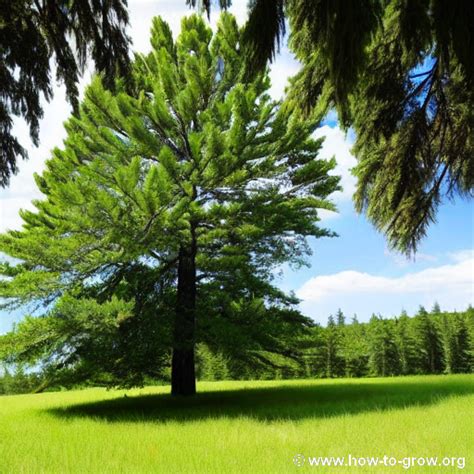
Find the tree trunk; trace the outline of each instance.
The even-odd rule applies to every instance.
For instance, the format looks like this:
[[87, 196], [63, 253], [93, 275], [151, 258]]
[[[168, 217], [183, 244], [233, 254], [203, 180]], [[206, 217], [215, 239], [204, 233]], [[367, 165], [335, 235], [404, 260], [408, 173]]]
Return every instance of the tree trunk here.
[[195, 265], [196, 249], [195, 237], [193, 236], [192, 242], [187, 246], [181, 246], [179, 253], [178, 268], [177, 300], [174, 327], [174, 337], [172, 361], [172, 370], [171, 393], [175, 396], [187, 396], [196, 394], [195, 368], [194, 357], [195, 335], [196, 286], [196, 269]]

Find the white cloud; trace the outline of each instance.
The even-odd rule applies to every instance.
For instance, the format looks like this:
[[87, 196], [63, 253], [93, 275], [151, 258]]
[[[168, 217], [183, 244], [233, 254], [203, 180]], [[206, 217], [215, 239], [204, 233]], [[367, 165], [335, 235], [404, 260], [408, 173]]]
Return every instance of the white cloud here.
[[351, 200], [355, 189], [356, 180], [350, 171], [357, 163], [355, 158], [351, 153], [352, 142], [350, 138], [345, 136], [344, 132], [339, 127], [331, 127], [325, 125], [322, 127], [318, 128], [314, 134], [316, 138], [325, 137], [324, 143], [320, 152], [320, 156], [324, 158], [329, 159], [335, 156], [337, 164], [333, 174], [341, 176], [341, 180], [342, 192], [337, 192], [332, 196], [333, 200], [337, 203]]
[[413, 257], [409, 257], [403, 254], [393, 252], [386, 248], [384, 251], [384, 255], [390, 258], [394, 264], [398, 267], [406, 267], [417, 263], [430, 262], [435, 262], [439, 260], [437, 256], [420, 252], [416, 253]]
[[415, 254], [413, 258], [413, 261], [418, 262], [434, 262], [438, 260], [438, 257], [434, 255], [419, 252]]
[[[302, 301], [302, 309], [313, 317], [317, 314], [333, 312], [339, 307], [344, 307], [349, 314], [355, 311], [367, 317], [373, 312], [378, 312], [394, 314], [400, 311], [402, 307], [413, 312], [419, 304], [430, 306], [437, 300], [443, 308], [450, 309], [462, 309], [474, 301], [474, 259], [472, 252], [466, 251], [458, 254], [458, 260], [454, 263], [425, 269], [421, 271], [406, 273], [402, 276], [392, 277], [381, 276], [353, 270], [349, 270], [329, 275], [324, 275], [313, 277], [302, 285], [296, 293]], [[461, 259], [460, 254], [466, 257]]]
[[474, 249], [465, 249], [467, 250], [462, 250], [454, 252], [450, 252], [448, 253], [448, 257], [452, 260], [456, 262], [460, 262], [464, 261], [468, 259], [474, 259]]

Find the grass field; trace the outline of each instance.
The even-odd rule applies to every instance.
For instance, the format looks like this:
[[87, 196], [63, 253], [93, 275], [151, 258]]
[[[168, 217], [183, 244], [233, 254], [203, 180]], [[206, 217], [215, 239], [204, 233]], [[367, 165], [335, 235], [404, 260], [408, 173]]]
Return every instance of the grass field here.
[[[413, 467], [406, 469], [400, 464], [394, 467], [317, 467], [309, 465], [309, 456], [334, 456], [381, 457], [385, 455], [397, 458], [431, 456], [465, 457], [465, 472], [474, 474], [474, 376], [415, 377], [384, 379], [199, 383], [199, 396], [192, 399], [170, 399], [167, 387], [153, 387], [130, 391], [107, 391], [103, 389], [0, 397], [0, 473], [7, 473], [207, 473], [252, 473], [325, 472], [332, 473], [463, 472], [459, 467]], [[297, 453], [307, 457], [303, 467], [296, 466], [292, 460]]]

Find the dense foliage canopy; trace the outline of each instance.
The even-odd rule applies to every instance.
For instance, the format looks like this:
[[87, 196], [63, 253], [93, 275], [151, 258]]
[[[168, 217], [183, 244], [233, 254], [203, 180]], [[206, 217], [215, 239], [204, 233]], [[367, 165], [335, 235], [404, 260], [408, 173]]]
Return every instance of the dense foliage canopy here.
[[359, 163], [355, 170], [357, 189], [354, 199], [357, 210], [366, 214], [376, 227], [385, 233], [391, 246], [403, 252], [415, 251], [420, 240], [425, 236], [429, 224], [435, 220], [438, 207], [445, 198], [472, 196], [474, 184], [474, 31], [474, 3], [469, 0], [254, 0], [249, 3], [249, 19], [245, 29], [243, 45], [246, 52], [249, 74], [262, 70], [275, 55], [285, 30], [285, 18], [289, 24], [289, 46], [303, 66], [289, 88], [290, 104], [304, 112], [316, 110], [321, 117], [332, 108], [336, 108], [341, 125], [354, 128], [356, 140], [354, 150]]

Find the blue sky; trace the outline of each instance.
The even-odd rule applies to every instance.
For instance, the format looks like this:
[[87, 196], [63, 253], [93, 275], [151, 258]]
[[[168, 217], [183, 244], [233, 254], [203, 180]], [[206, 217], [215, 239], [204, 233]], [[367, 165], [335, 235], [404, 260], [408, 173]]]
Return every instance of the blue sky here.
[[[311, 266], [294, 270], [284, 267], [276, 283], [285, 290], [294, 291], [302, 300], [301, 309], [319, 322], [325, 322], [329, 314], [340, 308], [349, 316], [356, 312], [360, 320], [367, 320], [374, 311], [387, 316], [398, 314], [404, 309], [413, 314], [421, 303], [429, 309], [437, 300], [444, 310], [461, 310], [474, 300], [474, 212], [473, 203], [459, 199], [441, 207], [436, 224], [430, 228], [428, 237], [422, 242], [415, 260], [408, 260], [402, 256], [388, 251], [384, 237], [375, 231], [365, 218], [355, 213], [351, 199], [355, 181], [349, 170], [356, 162], [350, 151], [353, 137], [347, 136], [339, 129], [335, 115], [331, 113], [316, 135], [326, 137], [321, 156], [329, 158], [334, 155], [338, 161], [337, 174], [341, 174], [344, 191], [333, 197], [339, 209], [339, 214], [323, 212], [321, 224], [338, 233], [339, 238], [311, 240], [313, 254], [309, 260]], [[9, 189], [0, 190], [0, 231], [20, 227], [19, 208], [31, 208], [31, 200], [40, 196], [32, 179], [33, 171], [40, 173], [52, 147], [60, 145], [65, 135], [62, 124], [70, 112], [62, 86], [57, 86], [54, 100], [45, 106], [45, 116], [41, 124], [41, 144], [39, 148], [28, 147], [31, 160], [20, 164], [20, 172], [12, 181]], [[189, 13], [183, 0], [129, 0], [131, 23], [130, 33], [134, 43], [134, 50], [142, 52], [149, 49], [149, 29], [152, 17], [161, 14], [169, 23], [175, 34], [179, 31], [180, 17]], [[282, 96], [288, 77], [295, 73], [299, 66], [284, 46], [272, 68], [272, 94], [277, 98]], [[247, 0], [234, 0], [231, 10], [241, 24], [245, 20]], [[13, 321], [20, 319], [21, 313], [10, 314], [0, 313], [0, 333], [9, 329]], [[15, 124], [15, 132], [25, 144], [30, 144], [27, 127], [20, 119]], [[82, 87], [89, 81], [89, 72], [81, 82]], [[212, 14], [211, 23], [215, 24], [217, 14]]]

